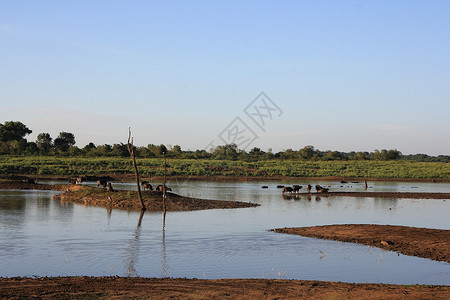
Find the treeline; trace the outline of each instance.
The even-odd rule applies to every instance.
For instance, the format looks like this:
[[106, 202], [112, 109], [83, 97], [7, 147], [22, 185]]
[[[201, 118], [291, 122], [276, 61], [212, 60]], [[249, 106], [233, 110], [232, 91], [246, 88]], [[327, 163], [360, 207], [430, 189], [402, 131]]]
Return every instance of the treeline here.
[[[171, 146], [149, 144], [145, 147], [135, 147], [135, 155], [139, 158], [160, 158], [164, 153], [168, 157], [184, 159], [208, 159], [254, 161], [279, 159], [284, 160], [340, 161], [361, 160], [374, 160], [385, 161], [404, 160], [422, 162], [450, 162], [450, 155], [429, 156], [425, 154], [404, 155], [396, 149], [384, 149], [371, 152], [357, 152], [321, 151], [310, 145], [297, 150], [289, 149], [274, 153], [270, 151], [264, 151], [259, 148], [255, 147], [248, 151], [241, 150], [235, 144], [223, 145], [207, 150], [183, 151], [179, 145]], [[122, 143], [112, 144], [96, 145], [92, 142], [81, 148], [75, 146], [75, 135], [69, 132], [60, 132], [58, 136], [53, 139], [48, 132], [38, 134], [36, 141], [26, 141], [25, 136], [33, 132], [27, 126], [20, 122], [8, 121], [0, 125], [0, 155], [46, 156], [50, 155], [76, 157], [125, 157], [129, 156], [127, 145]]]

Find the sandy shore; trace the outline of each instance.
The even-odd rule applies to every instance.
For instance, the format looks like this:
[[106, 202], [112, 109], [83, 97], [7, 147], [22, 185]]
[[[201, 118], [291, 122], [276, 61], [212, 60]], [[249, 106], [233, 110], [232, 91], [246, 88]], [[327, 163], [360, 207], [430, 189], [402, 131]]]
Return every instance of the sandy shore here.
[[295, 234], [308, 237], [326, 239], [363, 244], [401, 253], [407, 255], [420, 257], [450, 263], [450, 230], [444, 230], [401, 226], [383, 225], [357, 224], [348, 224], [344, 225], [334, 225], [307, 227], [287, 228], [273, 229], [273, 231], [280, 233]]
[[450, 299], [450, 286], [434, 286], [371, 284], [362, 284], [331, 282], [292, 280], [240, 279], [209, 280], [165, 278], [130, 278], [108, 277], [56, 277], [52, 278], [0, 278], [0, 298], [5, 299], [141, 299], [263, 299]]

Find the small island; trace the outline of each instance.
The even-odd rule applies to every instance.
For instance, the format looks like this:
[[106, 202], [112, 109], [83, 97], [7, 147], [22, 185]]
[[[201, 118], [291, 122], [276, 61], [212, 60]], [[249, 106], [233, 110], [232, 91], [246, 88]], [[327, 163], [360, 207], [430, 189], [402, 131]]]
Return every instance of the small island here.
[[[46, 184], [39, 184], [20, 181], [6, 181], [0, 183], [0, 189], [42, 190], [48, 190], [61, 191], [63, 192], [52, 197], [54, 199], [66, 203], [75, 203], [85, 205], [105, 207], [111, 209], [142, 210], [137, 191], [119, 190], [111, 192], [104, 189], [84, 185], [72, 184], [60, 184], [56, 185]], [[260, 204], [247, 202], [216, 200], [200, 199], [196, 198], [186, 197], [171, 192], [167, 192], [166, 197], [166, 211], [188, 211], [212, 209], [226, 209], [256, 207]], [[142, 191], [142, 195], [146, 210], [155, 212], [164, 210], [161, 191]]]
[[[138, 197], [138, 193], [134, 191], [117, 190], [113, 193], [100, 188], [78, 185], [70, 185], [65, 192], [52, 197], [63, 202], [69, 202], [87, 205], [105, 207], [109, 209], [116, 208], [130, 210], [141, 210], [141, 206]], [[188, 211], [212, 209], [221, 209], [244, 208], [260, 206], [260, 204], [245, 202], [201, 199], [181, 196], [175, 193], [167, 192], [166, 197], [166, 211]], [[147, 211], [163, 211], [162, 191], [142, 191], [142, 197]]]

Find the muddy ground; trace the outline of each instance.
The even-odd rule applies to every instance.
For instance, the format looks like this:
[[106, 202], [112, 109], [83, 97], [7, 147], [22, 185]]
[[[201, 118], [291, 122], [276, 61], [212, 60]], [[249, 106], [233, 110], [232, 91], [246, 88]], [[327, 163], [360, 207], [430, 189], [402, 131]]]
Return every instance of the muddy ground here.
[[0, 278], [0, 298], [5, 299], [111, 299], [259, 299], [412, 299], [450, 299], [450, 286], [433, 286], [369, 284], [292, 280], [236, 279], [209, 280], [161, 278], [81, 277], [57, 277], [53, 278]]
[[[121, 191], [109, 192], [99, 188], [77, 185], [69, 185], [65, 192], [54, 196], [53, 198], [65, 202], [76, 203], [86, 205], [99, 206], [109, 208], [115, 208], [131, 210], [141, 210], [142, 206], [137, 192], [133, 191]], [[233, 201], [213, 200], [200, 199], [181, 196], [171, 192], [167, 192], [166, 197], [166, 211], [188, 211], [210, 209], [225, 209], [255, 207], [260, 205], [259, 204], [244, 202]], [[142, 197], [147, 211], [163, 211], [163, 193], [156, 191], [141, 191]]]
[[417, 192], [372, 192], [362, 191], [360, 192], [333, 192], [319, 193], [315, 192], [311, 193], [286, 193], [281, 196], [286, 199], [293, 198], [291, 199], [306, 197], [310, 196], [329, 197], [361, 197], [374, 198], [409, 199], [450, 199], [450, 193], [439, 193]]
[[289, 228], [284, 228], [274, 229], [273, 231], [281, 233], [294, 234], [309, 237], [356, 243], [372, 246], [400, 253], [411, 256], [415, 256], [450, 263], [450, 230], [444, 230], [401, 226], [383, 225], [357, 224], [347, 224], [345, 225], [334, 225], [307, 227]]

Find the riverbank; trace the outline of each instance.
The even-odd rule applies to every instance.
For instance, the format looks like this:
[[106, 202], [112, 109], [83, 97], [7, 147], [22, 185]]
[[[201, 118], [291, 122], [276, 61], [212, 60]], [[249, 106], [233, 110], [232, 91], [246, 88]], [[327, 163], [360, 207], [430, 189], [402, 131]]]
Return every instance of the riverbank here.
[[332, 225], [308, 227], [286, 228], [273, 229], [273, 231], [279, 233], [294, 234], [308, 237], [332, 240], [362, 244], [400, 253], [411, 256], [415, 256], [450, 263], [450, 230], [444, 230], [412, 227], [385, 225], [359, 224], [347, 224], [343, 225]]
[[450, 286], [414, 285], [362, 284], [335, 282], [292, 280], [240, 279], [201, 280], [197, 279], [167, 278], [75, 277], [58, 277], [22, 278], [0, 278], [0, 299], [22, 299], [26, 298], [41, 299], [127, 299], [131, 298], [136, 299], [363, 299], [448, 299], [450, 295]]
[[315, 193], [317, 192], [309, 193], [286, 193], [282, 195], [284, 199], [291, 199], [314, 196], [319, 197], [356, 197], [379, 198], [404, 199], [441, 199], [443, 200], [450, 199], [450, 193], [444, 193], [412, 192], [373, 192], [364, 191], [360, 192], [337, 192]]

